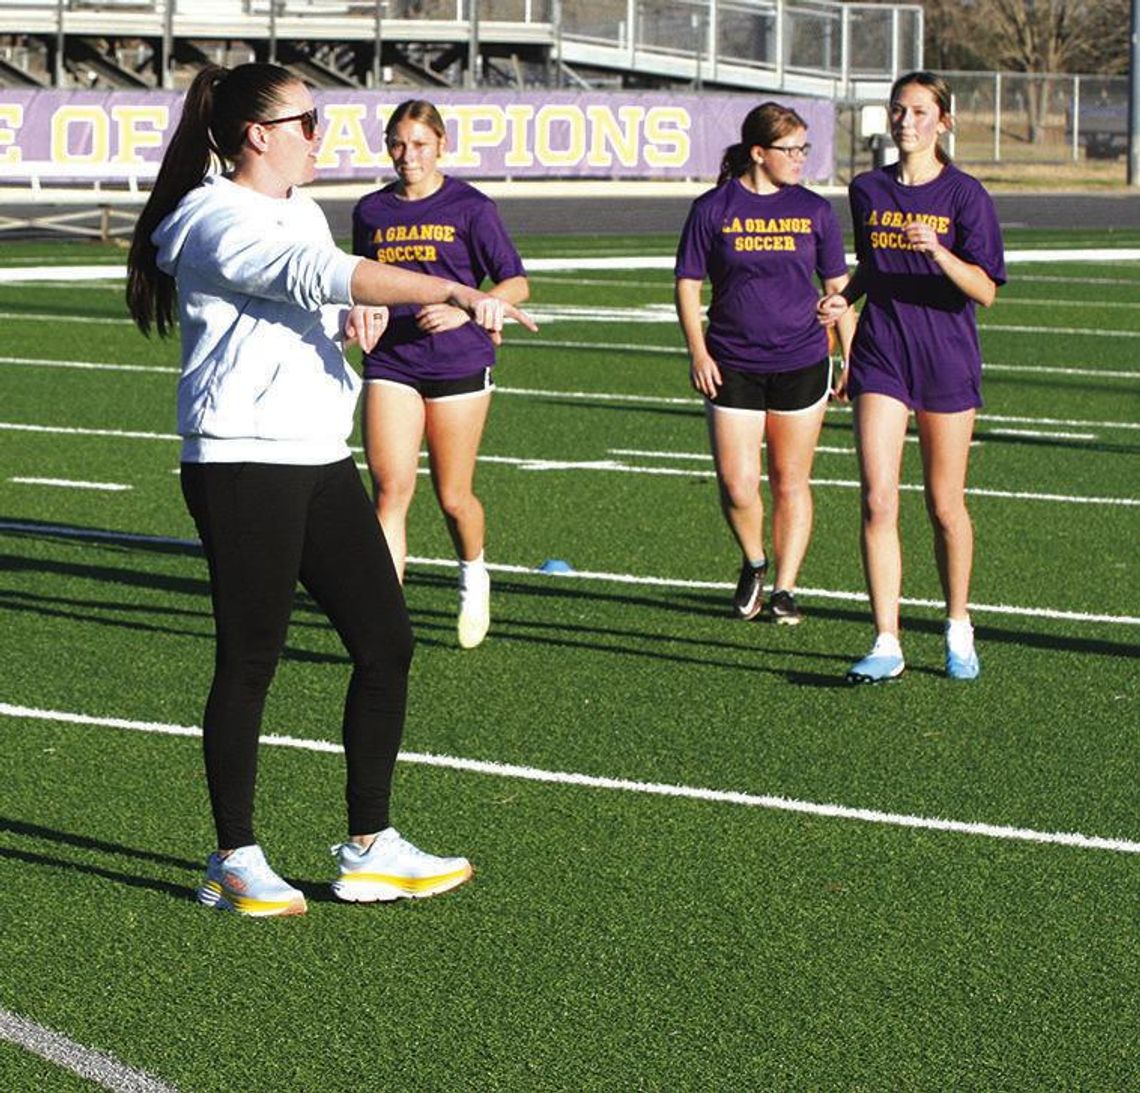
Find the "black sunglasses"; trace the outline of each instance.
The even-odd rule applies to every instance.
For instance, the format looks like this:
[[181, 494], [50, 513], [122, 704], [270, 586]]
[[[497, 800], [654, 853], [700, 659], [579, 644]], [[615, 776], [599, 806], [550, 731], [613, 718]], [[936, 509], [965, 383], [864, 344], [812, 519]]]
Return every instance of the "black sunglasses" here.
[[271, 126], [294, 121], [300, 121], [303, 135], [306, 140], [312, 139], [319, 125], [318, 109], [314, 108], [311, 110], [300, 114], [258, 122], [261, 126]]

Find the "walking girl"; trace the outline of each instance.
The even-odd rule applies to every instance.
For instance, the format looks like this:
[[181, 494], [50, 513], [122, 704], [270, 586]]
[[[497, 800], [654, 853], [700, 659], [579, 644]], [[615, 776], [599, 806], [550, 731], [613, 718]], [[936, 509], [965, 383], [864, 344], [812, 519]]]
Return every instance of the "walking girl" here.
[[[741, 620], [760, 615], [769, 557], [764, 544], [764, 508], [761, 496], [762, 452], [766, 447], [772, 507], [772, 544], [776, 571], [767, 613], [776, 623], [795, 624], [802, 618], [793, 590], [811, 538], [813, 515], [810, 473], [831, 386], [827, 335], [816, 320], [817, 278], [829, 295], [841, 291], [848, 282], [841, 230], [828, 202], [799, 185], [809, 150], [806, 122], [794, 111], [770, 101], [754, 108], [743, 121], [740, 142], [726, 149], [717, 186], [695, 200], [680, 239], [675, 268], [677, 313], [689, 351], [691, 383], [706, 399], [708, 429], [723, 513], [743, 556], [732, 608]], [[706, 276], [713, 286], [706, 331], [701, 328], [701, 287]], [[854, 323], [853, 315], [838, 320], [839, 339], [846, 357]]]
[[981, 671], [967, 604], [973, 556], [973, 529], [965, 502], [968, 458], [976, 411], [981, 405], [981, 356], [975, 317], [976, 305], [991, 306], [1005, 277], [1002, 239], [993, 202], [979, 182], [952, 165], [938, 139], [952, 127], [950, 88], [942, 78], [926, 71], [902, 75], [892, 87], [889, 105], [891, 133], [899, 151], [899, 162], [859, 175], [849, 188], [858, 266], [847, 288], [820, 301], [820, 314], [825, 324], [847, 316], [849, 305], [865, 294], [845, 389], [853, 402], [862, 495], [862, 554], [875, 632], [873, 648], [846, 673], [850, 682], [878, 682], [897, 678], [906, 668], [898, 634], [902, 565], [898, 524], [900, 472], [904, 440], [911, 412], [915, 414], [922, 461], [926, 509], [933, 530], [935, 558], [946, 606], [945, 671], [951, 680], [973, 680]]

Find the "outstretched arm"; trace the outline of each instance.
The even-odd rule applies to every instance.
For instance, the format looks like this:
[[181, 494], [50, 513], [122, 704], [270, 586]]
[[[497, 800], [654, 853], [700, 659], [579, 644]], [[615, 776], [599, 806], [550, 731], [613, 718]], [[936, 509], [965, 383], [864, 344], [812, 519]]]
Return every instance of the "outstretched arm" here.
[[[436, 334], [459, 327], [471, 319], [467, 311], [449, 304], [427, 304], [416, 315], [417, 326], [426, 333]], [[486, 294], [502, 300], [506, 303], [517, 306], [529, 298], [529, 283], [525, 276], [508, 277], [491, 287]]]
[[538, 327], [526, 313], [500, 298], [459, 283], [402, 269], [367, 259], [357, 263], [352, 275], [351, 290], [354, 302], [374, 306], [397, 304], [451, 304], [468, 312], [477, 324], [492, 332], [501, 331], [504, 320], [510, 319], [533, 331]]

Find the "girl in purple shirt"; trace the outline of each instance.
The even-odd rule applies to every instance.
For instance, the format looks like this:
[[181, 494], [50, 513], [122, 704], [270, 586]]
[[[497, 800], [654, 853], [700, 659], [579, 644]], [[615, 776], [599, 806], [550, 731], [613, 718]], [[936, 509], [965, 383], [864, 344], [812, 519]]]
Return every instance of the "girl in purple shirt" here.
[[991, 306], [1005, 277], [1001, 236], [993, 204], [979, 182], [955, 168], [937, 142], [952, 126], [950, 89], [939, 76], [919, 71], [897, 79], [890, 96], [891, 132], [900, 154], [898, 163], [857, 176], [850, 188], [858, 266], [846, 290], [821, 300], [820, 313], [825, 324], [849, 313], [849, 304], [866, 294], [852, 351], [846, 390], [853, 400], [862, 493], [862, 551], [876, 634], [872, 651], [848, 670], [851, 682], [878, 682], [899, 677], [905, 666], [899, 639], [901, 552], [898, 528], [901, 453], [911, 410], [915, 412], [922, 457], [926, 504], [933, 530], [936, 561], [946, 603], [946, 673], [952, 680], [976, 679], [980, 669], [967, 607], [973, 551], [973, 528], [964, 502], [969, 447], [980, 397], [981, 357], [975, 319], [975, 305]]
[[[406, 556], [406, 518], [416, 485], [421, 442], [426, 438], [432, 483], [460, 563], [458, 639], [463, 649], [480, 645], [489, 628], [489, 578], [484, 559], [484, 509], [473, 491], [475, 463], [493, 388], [491, 372], [499, 339], [470, 322], [465, 311], [445, 305], [392, 308], [385, 333], [365, 358], [364, 435], [367, 460], [373, 481], [376, 511], [402, 581]], [[445, 125], [435, 106], [421, 99], [398, 104], [387, 122], [386, 140], [399, 180], [361, 199], [353, 213], [354, 252], [387, 264], [438, 275], [475, 287], [490, 279], [490, 294], [513, 304], [527, 300], [529, 288], [522, 262], [491, 200], [466, 183], [443, 175], [437, 164], [446, 147]]]
[[[743, 555], [733, 606], [737, 617], [750, 620], [762, 612], [764, 579], [768, 564], [763, 532], [764, 512], [760, 493], [762, 450], [766, 443], [773, 508], [772, 531], [776, 570], [768, 611], [775, 623], [795, 624], [801, 616], [792, 592], [811, 536], [813, 508], [809, 476], [830, 389], [827, 333], [816, 322], [817, 277], [829, 294], [841, 291], [848, 281], [841, 231], [828, 202], [799, 185], [808, 151], [805, 121], [794, 111], [769, 101], [753, 109], [744, 120], [740, 142], [726, 150], [717, 187], [695, 200], [681, 236], [675, 270], [677, 312], [689, 350], [691, 383], [706, 399], [708, 426], [723, 512]], [[707, 330], [701, 329], [701, 288], [706, 275], [713, 284]], [[837, 324], [845, 355], [854, 326], [853, 316]]]

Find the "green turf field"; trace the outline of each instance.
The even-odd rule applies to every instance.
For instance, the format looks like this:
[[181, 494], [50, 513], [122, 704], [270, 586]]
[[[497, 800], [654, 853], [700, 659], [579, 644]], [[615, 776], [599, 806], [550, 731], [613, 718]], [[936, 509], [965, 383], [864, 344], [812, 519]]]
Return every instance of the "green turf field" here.
[[[801, 578], [803, 626], [736, 623], [727, 612], [739, 560], [719, 513], [700, 404], [689, 390], [668, 269], [578, 269], [573, 257], [668, 255], [672, 238], [521, 238], [525, 258], [563, 257], [564, 266], [532, 273], [539, 335], [509, 332], [477, 482], [489, 516], [493, 632], [478, 651], [458, 650], [449, 546], [426, 479], [412, 512], [407, 593], [418, 635], [405, 748], [395, 785], [395, 823], [425, 849], [471, 856], [475, 883], [420, 905], [354, 907], [332, 901], [329, 846], [344, 836], [337, 735], [348, 664], [323, 616], [301, 595], [267, 714], [257, 816], [271, 862], [310, 897], [306, 917], [256, 922], [206, 911], [191, 900], [212, 838], [196, 737], [213, 651], [205, 572], [178, 489], [173, 403], [178, 346], [143, 340], [124, 317], [121, 281], [0, 282], [0, 636], [3, 769], [0, 845], [0, 1007], [179, 1090], [1125, 1090], [1140, 1087], [1140, 754], [1137, 710], [1140, 619], [1140, 262], [1113, 261], [1111, 247], [1140, 245], [1140, 231], [1013, 233], [1006, 246], [1104, 249], [1103, 261], [1011, 263], [1009, 284], [982, 319], [987, 378], [969, 484], [978, 545], [972, 604], [983, 671], [976, 685], [942, 678], [941, 610], [920, 490], [903, 492], [906, 677], [890, 687], [847, 688], [841, 676], [871, 639], [859, 560], [857, 473], [846, 409], [830, 411], [815, 464], [816, 534]], [[73, 1073], [0, 1038], [0, 1090], [95, 1089]], [[118, 248], [5, 243], [0, 266], [122, 265]], [[917, 445], [908, 444], [904, 482], [920, 483]], [[536, 572], [546, 559], [565, 560], [576, 575]]]

